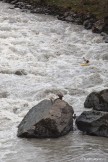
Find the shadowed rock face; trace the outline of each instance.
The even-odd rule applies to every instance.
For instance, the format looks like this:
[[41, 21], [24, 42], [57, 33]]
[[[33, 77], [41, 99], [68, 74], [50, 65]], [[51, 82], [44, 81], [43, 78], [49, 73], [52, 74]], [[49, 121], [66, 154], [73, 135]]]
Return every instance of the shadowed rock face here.
[[53, 137], [51, 138], [59, 137], [66, 134], [73, 129], [73, 114], [74, 112], [71, 106], [63, 100], [58, 99], [53, 103], [49, 100], [44, 100], [37, 105], [32, 108], [27, 114], [19, 125], [18, 127], [18, 131], [17, 135], [18, 137], [35, 138], [42, 138]]
[[104, 20], [100, 20], [98, 21], [94, 24], [92, 28], [92, 32], [97, 33], [101, 33], [102, 32], [105, 25]]
[[84, 111], [76, 120], [76, 124], [79, 130], [80, 130], [87, 133], [88, 134], [92, 135], [101, 136], [108, 137], [108, 112], [97, 111], [93, 110], [94, 111]]
[[88, 95], [84, 103], [84, 107], [87, 108], [93, 108], [95, 110], [100, 111], [104, 111], [108, 112], [108, 89], [104, 89], [106, 90], [103, 90], [99, 92], [93, 92]]
[[93, 92], [88, 95], [84, 103], [85, 108], [93, 108], [93, 110], [91, 111], [84, 111], [76, 120], [76, 124], [79, 130], [80, 130], [86, 133], [91, 135], [102, 136], [108, 137], [108, 89], [104, 89], [106, 90], [103, 90], [99, 92]]

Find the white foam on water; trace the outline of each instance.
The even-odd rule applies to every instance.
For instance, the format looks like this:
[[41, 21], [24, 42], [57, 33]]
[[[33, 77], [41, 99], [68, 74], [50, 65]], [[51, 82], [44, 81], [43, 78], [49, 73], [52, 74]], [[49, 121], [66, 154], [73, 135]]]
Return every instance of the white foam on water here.
[[[17, 130], [17, 126], [31, 107], [35, 105], [41, 100], [45, 98], [49, 98], [52, 94], [54, 97], [59, 90], [64, 93], [64, 99], [72, 105], [77, 115], [79, 115], [84, 109], [83, 104], [86, 96], [93, 90], [101, 90], [108, 87], [108, 45], [104, 43], [101, 36], [86, 30], [81, 26], [75, 25], [60, 21], [53, 17], [44, 15], [35, 15], [28, 13], [21, 12], [21, 9], [9, 9], [10, 5], [0, 2], [0, 162], [29, 162], [27, 161], [36, 162], [50, 162], [48, 161], [57, 162], [68, 162], [77, 160], [90, 158], [94, 155], [98, 156], [102, 150], [106, 162], [108, 158], [107, 151], [108, 153], [107, 138], [102, 138], [103, 142], [101, 142], [101, 138], [82, 136], [78, 131], [56, 140], [34, 140], [18, 139], [16, 136]], [[83, 63], [83, 57], [84, 57], [90, 60], [90, 65], [85, 67], [80, 65]], [[15, 75], [15, 71], [22, 71], [22, 75]], [[98, 147], [94, 148], [94, 143]], [[91, 154], [87, 154], [90, 150]], [[98, 150], [95, 154], [96, 149]]]

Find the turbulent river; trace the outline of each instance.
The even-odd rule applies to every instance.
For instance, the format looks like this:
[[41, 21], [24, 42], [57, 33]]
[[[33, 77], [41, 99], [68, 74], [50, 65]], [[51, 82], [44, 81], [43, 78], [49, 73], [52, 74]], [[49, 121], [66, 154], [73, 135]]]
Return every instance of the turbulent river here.
[[[104, 43], [101, 36], [86, 30], [81, 26], [75, 25], [60, 21], [53, 17], [46, 15], [30, 14], [29, 12], [25, 13], [18, 9], [10, 9], [11, 5], [0, 2], [0, 162], [87, 162], [87, 161], [91, 162], [95, 161], [106, 162], [108, 161], [108, 139], [103, 137], [97, 137], [84, 135], [76, 129], [65, 136], [57, 139], [20, 139], [16, 137], [17, 127], [20, 122], [29, 109], [43, 99], [48, 98], [53, 95], [53, 96], [59, 91], [63, 93], [66, 101], [73, 106], [75, 112], [78, 116], [84, 109], [83, 103], [86, 97], [90, 92], [94, 90], [96, 91], [108, 88], [108, 44]], [[82, 61], [84, 57], [90, 60], [90, 65], [85, 67], [81, 66]], [[16, 75], [15, 71], [22, 71], [23, 75]]]

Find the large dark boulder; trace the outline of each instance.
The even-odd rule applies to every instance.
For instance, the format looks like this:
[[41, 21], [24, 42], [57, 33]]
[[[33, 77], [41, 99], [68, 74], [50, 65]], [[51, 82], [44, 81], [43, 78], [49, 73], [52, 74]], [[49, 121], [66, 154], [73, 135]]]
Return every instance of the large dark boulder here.
[[53, 138], [62, 136], [66, 134], [73, 129], [73, 114], [74, 112], [72, 107], [66, 102], [62, 100], [58, 99], [54, 100], [56, 101], [46, 100], [41, 101], [38, 105], [37, 105], [32, 108], [27, 114], [21, 122], [18, 127], [18, 131], [17, 135], [18, 137], [35, 138], [44, 138], [51, 137]]
[[87, 108], [93, 108], [95, 110], [100, 111], [104, 111], [108, 112], [108, 89], [104, 89], [106, 90], [103, 90], [99, 92], [93, 92], [88, 95], [84, 103], [84, 107]]
[[108, 112], [106, 112], [91, 110], [93, 111], [84, 111], [76, 120], [76, 124], [79, 130], [80, 130], [90, 135], [102, 136], [107, 137], [108, 137]]

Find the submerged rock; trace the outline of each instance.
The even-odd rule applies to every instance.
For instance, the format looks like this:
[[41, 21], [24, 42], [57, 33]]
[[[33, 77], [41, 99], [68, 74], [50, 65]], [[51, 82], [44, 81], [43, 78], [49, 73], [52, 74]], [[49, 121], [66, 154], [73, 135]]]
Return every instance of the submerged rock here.
[[27, 75], [27, 73], [23, 70], [17, 70], [17, 72], [16, 70], [14, 74], [17, 75]]
[[58, 99], [57, 98], [54, 102], [50, 100], [45, 100], [41, 101], [38, 105], [34, 106], [27, 114], [21, 122], [18, 127], [18, 131], [17, 135], [18, 137], [35, 138], [47, 138], [51, 137], [53, 138], [62, 136], [66, 134], [73, 129], [73, 114], [74, 112], [72, 107], [66, 102], [62, 100]]
[[84, 103], [84, 107], [87, 108], [93, 108], [95, 110], [100, 111], [104, 111], [108, 112], [108, 89], [104, 89], [106, 90], [103, 90], [99, 92], [93, 92], [88, 95]]
[[76, 120], [76, 124], [79, 130], [80, 130], [90, 135], [102, 136], [107, 137], [108, 137], [108, 112], [106, 112], [91, 110], [93, 111], [84, 111]]

